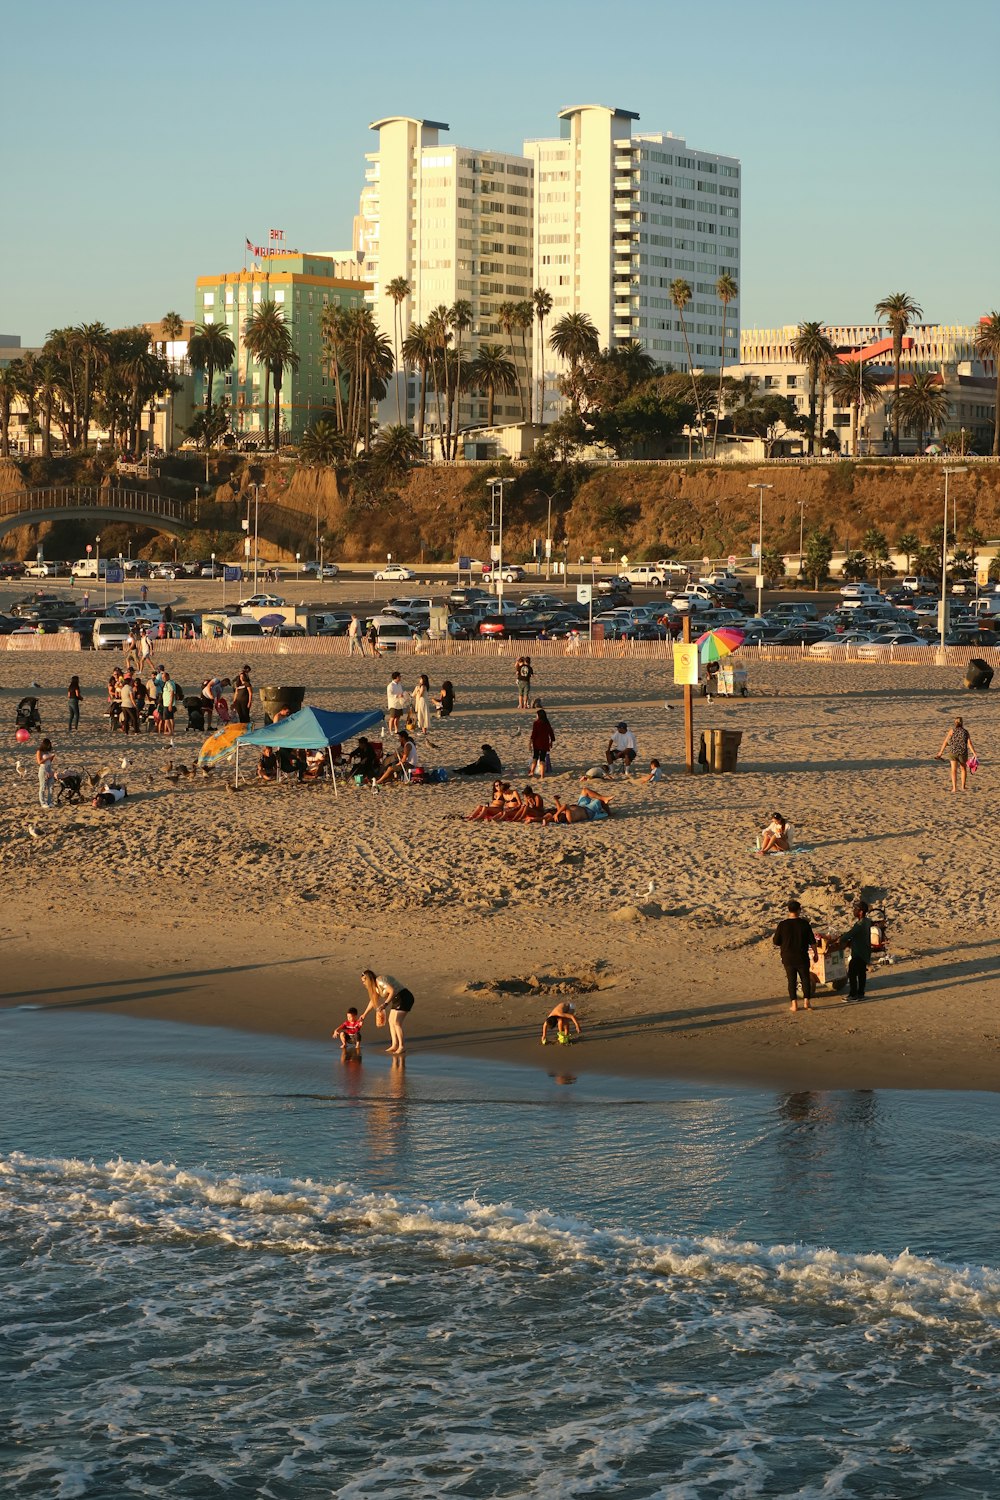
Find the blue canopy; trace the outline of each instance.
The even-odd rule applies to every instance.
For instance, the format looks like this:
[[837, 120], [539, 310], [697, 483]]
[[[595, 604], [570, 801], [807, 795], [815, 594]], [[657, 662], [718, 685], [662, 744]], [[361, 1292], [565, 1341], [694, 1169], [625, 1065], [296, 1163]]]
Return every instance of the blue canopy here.
[[361, 713], [337, 713], [305, 707], [296, 713], [240, 737], [236, 744], [241, 750], [248, 745], [267, 746], [290, 749], [312, 749], [335, 744], [343, 744], [383, 721], [383, 711], [369, 711]]

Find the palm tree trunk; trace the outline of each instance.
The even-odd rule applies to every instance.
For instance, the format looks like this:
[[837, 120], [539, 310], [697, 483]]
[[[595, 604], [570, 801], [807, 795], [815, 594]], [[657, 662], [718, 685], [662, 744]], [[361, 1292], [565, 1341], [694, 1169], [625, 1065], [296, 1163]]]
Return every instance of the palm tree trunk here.
[[810, 374], [809, 401], [809, 418], [810, 422], [809, 443], [809, 456], [815, 456], [816, 420], [816, 395], [818, 372], [811, 369]]
[[522, 324], [521, 330], [522, 352], [525, 367], [527, 404], [527, 420], [530, 425], [533, 420], [533, 387], [530, 375], [530, 364], [527, 357], [526, 338], [526, 330]]
[[859, 457], [859, 436], [860, 414], [860, 402], [856, 400], [851, 402], [852, 432], [852, 453], [855, 458]]
[[396, 395], [397, 415], [397, 425], [402, 425], [401, 407], [399, 383], [398, 340], [398, 328], [400, 320], [401, 306], [394, 298], [394, 321], [393, 340], [394, 362], [393, 377]]
[[723, 389], [723, 379], [725, 364], [725, 340], [728, 303], [723, 300], [723, 309], [722, 332], [720, 352], [720, 370], [717, 403], [717, 407], [713, 437], [713, 449], [712, 456], [714, 460], [717, 453], [718, 430], [722, 411]]
[[700, 438], [702, 449], [704, 444], [703, 417], [699, 391], [693, 372], [693, 361], [685, 322], [682, 311], [678, 308], [679, 315], [686, 352], [689, 370], [689, 377], [691, 381], [698, 419]]
[[424, 434], [426, 415], [427, 383], [428, 367], [426, 359], [422, 359], [419, 366], [420, 374], [420, 398], [417, 436], [422, 442]]
[[492, 428], [494, 419], [494, 408], [495, 388], [494, 383], [491, 381], [487, 383], [487, 398], [488, 402], [487, 421], [487, 426]]
[[0, 412], [0, 457], [7, 459], [10, 455], [9, 432], [10, 410], [9, 402], [5, 401]]
[[43, 458], [48, 459], [51, 457], [51, 427], [52, 413], [51, 402], [47, 402], [43, 409], [42, 452]]
[[262, 426], [263, 433], [266, 441], [269, 433], [270, 423], [270, 365], [265, 362], [264, 369], [265, 376], [264, 397], [264, 420]]
[[280, 394], [283, 382], [281, 367], [276, 365], [274, 373], [274, 450], [278, 452], [280, 440]]
[[436, 360], [436, 356], [432, 353], [431, 361], [435, 388], [436, 407], [437, 411], [439, 439], [441, 443], [442, 458], [445, 456], [443, 429], [444, 425], [441, 396], [441, 382], [438, 377]]
[[894, 395], [892, 419], [892, 450], [893, 456], [899, 456], [900, 450], [899, 434], [900, 430], [899, 404], [900, 388], [901, 336], [894, 334], [893, 356], [894, 360]]
[[343, 395], [341, 385], [341, 372], [338, 354], [334, 351], [332, 358], [335, 393], [335, 407], [338, 432], [344, 433], [344, 412]]
[[371, 407], [372, 403], [371, 390], [371, 369], [368, 365], [365, 372], [365, 411], [364, 415], [365, 431], [364, 449], [367, 454], [371, 450]]
[[89, 355], [84, 357], [83, 374], [83, 407], [82, 446], [86, 449], [89, 439], [90, 397], [90, 364]]
[[822, 455], [824, 434], [823, 429], [825, 417], [826, 391], [826, 385], [825, 376], [821, 375], [819, 382], [818, 409], [818, 426], [819, 448], [820, 455]]
[[997, 362], [997, 383], [995, 413], [994, 435], [992, 451], [993, 456], [1000, 457], [1000, 350], [994, 356]]
[[544, 317], [540, 317], [539, 321], [540, 333], [540, 359], [539, 382], [539, 425], [544, 426], [545, 398], [545, 362]]

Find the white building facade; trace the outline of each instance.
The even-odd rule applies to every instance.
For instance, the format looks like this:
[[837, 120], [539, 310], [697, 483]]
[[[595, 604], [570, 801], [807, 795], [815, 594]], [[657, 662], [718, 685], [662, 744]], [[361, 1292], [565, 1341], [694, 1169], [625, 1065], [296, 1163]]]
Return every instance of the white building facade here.
[[[462, 336], [462, 360], [471, 362], [482, 342], [502, 342], [519, 369], [523, 390], [529, 386], [532, 333], [526, 332], [526, 361], [518, 334], [511, 347], [496, 318], [500, 303], [530, 301], [533, 282], [533, 164], [524, 157], [447, 144], [440, 139], [446, 123], [405, 117], [387, 117], [371, 124], [379, 139], [378, 150], [367, 155], [366, 181], [355, 229], [355, 240], [364, 253], [364, 275], [374, 285], [369, 298], [381, 329], [391, 337], [405, 338], [412, 324], [425, 322], [432, 310], [466, 300], [472, 308], [472, 325]], [[420, 399], [416, 374], [400, 371], [379, 410], [380, 422], [397, 423], [397, 385], [403, 419], [412, 425]], [[459, 426], [465, 428], [485, 420], [486, 399], [467, 392], [460, 401]], [[494, 422], [519, 421], [523, 412], [516, 393], [497, 393]], [[400, 305], [398, 319], [387, 286], [400, 276], [412, 286], [411, 295]], [[425, 434], [435, 432], [438, 420], [433, 400], [427, 403]]]
[[[525, 141], [525, 155], [534, 165], [535, 212], [534, 285], [548, 289], [553, 305], [547, 329], [568, 313], [586, 313], [596, 326], [601, 346], [612, 348], [636, 339], [659, 364], [685, 369], [688, 359], [679, 314], [670, 299], [670, 283], [679, 276], [689, 282], [693, 296], [684, 316], [694, 367], [717, 370], [722, 356], [724, 313], [726, 364], [739, 360], [739, 298], [724, 308], [716, 294], [716, 281], [726, 272], [740, 285], [741, 169], [739, 159], [698, 150], [671, 134], [632, 134], [635, 112], [590, 104], [561, 111], [559, 138]], [[562, 367], [535, 330], [535, 378], [545, 365], [546, 420], [562, 408], [555, 381]]]

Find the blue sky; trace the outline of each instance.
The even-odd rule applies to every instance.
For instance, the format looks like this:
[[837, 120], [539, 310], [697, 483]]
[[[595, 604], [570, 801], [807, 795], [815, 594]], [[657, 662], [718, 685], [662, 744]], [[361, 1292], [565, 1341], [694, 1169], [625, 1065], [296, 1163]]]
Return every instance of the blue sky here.
[[1000, 95], [991, 71], [1000, 46], [1000, 7], [995, 0], [845, 0], [833, 7], [800, 0], [717, 1], [710, 6], [646, 0], [616, 6], [589, 0], [503, 0], [488, 6], [446, 0], [365, 5], [352, 0], [184, 1], [151, 6], [128, 0], [37, 0], [5, 14], [5, 78], [0, 95], [5, 153], [0, 329], [38, 343], [52, 326], [99, 319], [114, 326], [194, 309], [194, 277], [241, 266], [244, 239], [261, 240], [269, 226], [284, 227], [290, 245], [318, 249], [347, 244], [374, 118], [399, 112], [447, 120], [455, 143], [518, 150], [523, 138], [556, 133], [556, 111], [569, 104], [602, 102], [639, 111], [641, 130], [673, 130], [701, 148], [736, 154], [744, 163], [743, 326], [863, 320], [886, 291], [907, 290], [936, 322], [968, 322], [1000, 303], [1000, 194], [996, 193]]

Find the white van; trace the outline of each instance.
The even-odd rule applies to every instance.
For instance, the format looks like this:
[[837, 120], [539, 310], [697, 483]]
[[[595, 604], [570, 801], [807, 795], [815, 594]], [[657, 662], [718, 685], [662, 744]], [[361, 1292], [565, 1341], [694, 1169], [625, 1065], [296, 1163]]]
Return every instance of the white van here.
[[91, 642], [93, 650], [122, 649], [132, 630], [132, 624], [120, 618], [95, 618]]
[[976, 618], [983, 619], [991, 619], [1000, 616], [1000, 595], [991, 595], [980, 598], [973, 606], [973, 611]]
[[399, 617], [384, 615], [378, 615], [371, 622], [376, 628], [378, 640], [378, 645], [381, 650], [395, 650], [400, 642], [412, 641], [415, 637], [415, 632]]
[[76, 560], [71, 569], [73, 577], [90, 578], [105, 578], [107, 567], [106, 559], [86, 558]]
[[223, 620], [223, 639], [235, 641], [262, 638], [264, 633], [259, 621], [250, 617], [240, 616], [234, 616]]

